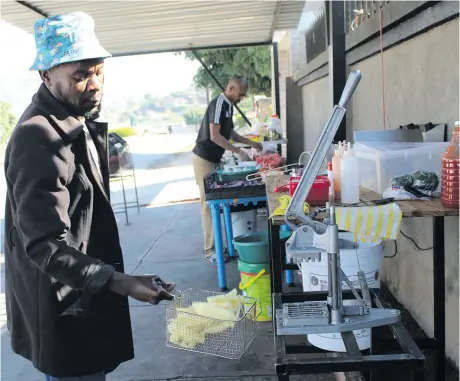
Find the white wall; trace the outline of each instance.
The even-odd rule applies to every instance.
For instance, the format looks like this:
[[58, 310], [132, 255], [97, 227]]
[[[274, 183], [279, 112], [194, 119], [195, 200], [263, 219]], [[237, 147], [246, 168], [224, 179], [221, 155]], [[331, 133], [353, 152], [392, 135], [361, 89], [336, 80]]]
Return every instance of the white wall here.
[[[459, 21], [456, 19], [384, 52], [385, 94], [387, 129], [394, 129], [401, 125], [413, 122], [447, 122], [451, 132], [455, 120], [459, 120]], [[383, 270], [383, 279], [389, 286], [392, 292], [408, 309], [428, 335], [433, 336], [433, 276], [432, 251], [418, 251], [412, 243], [402, 236], [398, 242], [398, 255], [393, 259], [385, 259]], [[381, 58], [379, 54], [357, 64], [350, 69], [359, 69], [363, 76], [359, 86], [351, 101], [351, 111], [348, 126], [355, 130], [374, 130], [383, 128], [382, 119]], [[446, 271], [446, 349], [449, 356], [459, 365], [459, 225], [458, 216], [445, 219]], [[420, 247], [432, 247], [432, 222], [431, 218], [403, 219], [402, 231], [416, 240]], [[390, 255], [393, 248], [388, 244]]]
[[[430, 122], [447, 122], [451, 133], [455, 119], [459, 121], [459, 20], [456, 19], [400, 44], [384, 52], [385, 95], [386, 107], [386, 128], [396, 129], [401, 124]], [[397, 299], [404, 304], [428, 335], [433, 336], [433, 274], [432, 251], [418, 251], [413, 244], [402, 236], [398, 241], [398, 255], [392, 259], [384, 259], [382, 276]], [[351, 138], [353, 130], [377, 130], [383, 128], [382, 119], [381, 55], [376, 55], [358, 63], [349, 69], [359, 69], [363, 75], [360, 85], [353, 97], [347, 113], [347, 134]], [[450, 217], [445, 219], [446, 271], [446, 346], [447, 354], [459, 366], [459, 224], [458, 217]], [[320, 133], [332, 110], [329, 95], [329, 78], [325, 77], [302, 87], [304, 128], [304, 149], [309, 150], [313, 149]], [[432, 247], [432, 222], [430, 218], [403, 219], [401, 228], [403, 232], [415, 239], [421, 248]], [[297, 46], [291, 44], [291, 57], [294, 76], [302, 67], [300, 41]], [[392, 244], [387, 247], [388, 254], [392, 254]]]
[[[431, 30], [426, 33], [407, 41], [384, 52], [385, 99], [386, 109], [386, 128], [390, 130], [411, 122], [448, 122], [451, 132], [455, 120], [459, 120], [459, 21], [456, 19]], [[374, 129], [382, 129], [382, 97], [381, 74], [381, 58], [379, 54], [356, 64], [351, 69], [358, 69], [362, 72], [363, 76], [357, 91], [352, 98], [353, 118], [353, 130]]]
[[313, 150], [320, 135], [332, 111], [332, 106], [328, 100], [329, 98], [329, 77], [324, 77], [303, 87], [302, 88], [304, 128], [304, 146], [305, 150]]

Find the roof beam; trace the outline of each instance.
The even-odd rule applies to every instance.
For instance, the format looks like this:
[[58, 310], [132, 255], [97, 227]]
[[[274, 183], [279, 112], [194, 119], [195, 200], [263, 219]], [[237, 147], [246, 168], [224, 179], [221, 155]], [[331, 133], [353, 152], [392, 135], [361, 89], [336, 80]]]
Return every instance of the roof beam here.
[[46, 13], [42, 11], [38, 8], [33, 5], [31, 5], [28, 1], [16, 0], [17, 3], [25, 7], [42, 16], [45, 18], [50, 17]]
[[262, 42], [234, 44], [207, 46], [194, 47], [171, 49], [150, 50], [140, 51], [136, 51], [124, 53], [115, 53], [111, 55], [114, 57], [120, 57], [137, 55], [154, 54], [160, 53], [181, 52], [185, 51], [198, 50], [225, 49], [239, 48], [261, 46], [267, 46], [272, 45], [272, 41], [260, 41]]
[[272, 40], [273, 40], [274, 30], [275, 32], [276, 27], [280, 14], [282, 3], [282, 1], [277, 1], [273, 18], [272, 24], [269, 35], [269, 39]]

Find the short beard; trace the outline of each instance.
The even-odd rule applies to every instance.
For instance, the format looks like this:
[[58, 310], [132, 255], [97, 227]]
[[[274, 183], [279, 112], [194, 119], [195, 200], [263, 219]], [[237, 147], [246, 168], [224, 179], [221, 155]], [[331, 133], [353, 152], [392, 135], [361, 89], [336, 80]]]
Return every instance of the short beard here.
[[89, 111], [84, 114], [85, 119], [89, 121], [93, 121], [99, 118], [101, 111], [101, 102], [97, 107]]

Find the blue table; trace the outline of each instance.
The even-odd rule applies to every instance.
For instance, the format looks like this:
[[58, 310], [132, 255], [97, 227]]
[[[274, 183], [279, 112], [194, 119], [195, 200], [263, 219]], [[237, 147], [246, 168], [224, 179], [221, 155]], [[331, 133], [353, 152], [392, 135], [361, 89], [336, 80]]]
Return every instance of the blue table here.
[[[224, 218], [225, 229], [228, 248], [228, 253], [230, 258], [235, 258], [235, 252], [233, 244], [233, 232], [231, 214], [231, 205], [242, 205], [247, 206], [251, 204], [255, 206], [262, 202], [267, 202], [267, 196], [260, 196], [258, 197], [249, 197], [233, 199], [227, 199], [211, 200], [207, 201], [211, 211], [215, 245], [216, 255], [216, 260], [219, 286], [222, 291], [227, 291], [226, 268], [225, 270], [224, 252], [221, 220], [220, 213], [220, 208], [222, 207]], [[286, 272], [287, 279], [288, 283], [292, 283], [292, 270]]]
[[208, 204], [211, 210], [213, 228], [216, 254], [216, 260], [219, 286], [222, 292], [223, 291], [227, 290], [227, 283], [224, 256], [224, 252], [220, 211], [221, 205], [223, 210], [226, 235], [228, 247], [228, 253], [230, 258], [235, 257], [235, 253], [233, 243], [233, 234], [230, 205], [242, 205], [247, 206], [251, 204], [255, 205], [255, 206], [262, 202], [267, 202], [267, 196], [261, 196], [259, 197], [251, 197], [235, 199], [229, 199], [209, 200]]

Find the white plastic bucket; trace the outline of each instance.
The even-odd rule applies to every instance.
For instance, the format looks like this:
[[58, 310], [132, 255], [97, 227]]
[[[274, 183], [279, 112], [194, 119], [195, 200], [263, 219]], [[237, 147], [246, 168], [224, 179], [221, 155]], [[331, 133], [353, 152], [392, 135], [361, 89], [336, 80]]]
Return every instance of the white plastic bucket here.
[[252, 233], [256, 232], [256, 226], [257, 224], [256, 219], [256, 215], [257, 211], [255, 209], [253, 210], [245, 211], [233, 213], [231, 214], [233, 231], [233, 237], [237, 237], [245, 234]]
[[[383, 256], [383, 249], [381, 241], [372, 243], [360, 242], [358, 249], [340, 249], [340, 255], [341, 267], [356, 289], [360, 288], [357, 272], [361, 269], [365, 274], [369, 288], [380, 288], [380, 269]], [[328, 276], [327, 259], [320, 262], [302, 262], [301, 267], [303, 288], [304, 292], [319, 291], [328, 291]], [[313, 345], [324, 350], [336, 352], [346, 352], [346, 350], [340, 333], [336, 334], [314, 334], [307, 335], [309, 342]], [[370, 348], [371, 344], [371, 329], [361, 329], [354, 332], [360, 350], [365, 350]], [[340, 238], [353, 241], [353, 233], [339, 233]], [[348, 289], [348, 287], [343, 281], [341, 289]]]
[[[244, 234], [253, 233], [257, 232], [257, 220], [256, 216], [257, 212], [256, 210], [250, 210], [248, 211], [235, 212], [231, 214], [232, 222], [233, 237], [237, 237]], [[222, 229], [223, 235], [222, 233], [224, 247], [228, 247], [226, 236], [224, 217], [221, 213], [221, 221]]]

